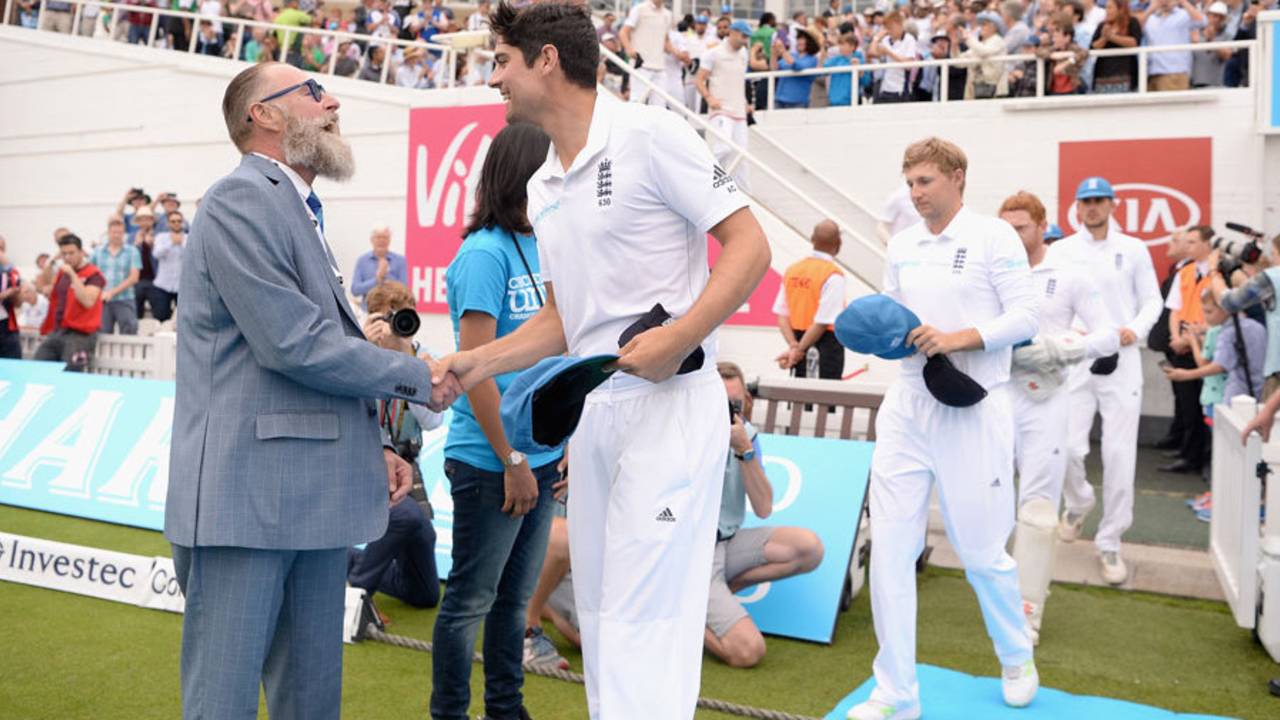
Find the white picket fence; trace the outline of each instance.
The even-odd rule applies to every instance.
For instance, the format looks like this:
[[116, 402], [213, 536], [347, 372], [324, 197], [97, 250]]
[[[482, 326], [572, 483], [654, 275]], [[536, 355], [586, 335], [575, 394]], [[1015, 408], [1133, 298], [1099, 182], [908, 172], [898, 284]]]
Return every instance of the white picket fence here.
[[[152, 335], [129, 336], [112, 334], [100, 334], [90, 365], [90, 372], [104, 375], [144, 379], [171, 380], [175, 378], [176, 360], [176, 335], [170, 331], [159, 331]], [[23, 356], [27, 358], [33, 357], [41, 339], [36, 331], [22, 331], [21, 336]]]

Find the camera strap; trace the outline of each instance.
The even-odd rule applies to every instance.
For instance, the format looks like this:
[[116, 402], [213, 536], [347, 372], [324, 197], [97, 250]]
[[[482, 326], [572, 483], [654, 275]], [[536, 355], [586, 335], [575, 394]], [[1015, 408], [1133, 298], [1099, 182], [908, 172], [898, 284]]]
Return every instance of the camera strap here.
[[538, 298], [540, 308], [546, 304], [541, 290], [538, 286], [534, 278], [531, 268], [521, 247], [518, 236], [512, 232], [512, 239], [514, 243], [529, 280]]
[[1251, 396], [1257, 397], [1253, 384], [1247, 350], [1238, 313], [1232, 313], [1232, 319], [1233, 327], [1235, 332], [1233, 342], [1238, 358], [1238, 364], [1243, 368], [1247, 390]]

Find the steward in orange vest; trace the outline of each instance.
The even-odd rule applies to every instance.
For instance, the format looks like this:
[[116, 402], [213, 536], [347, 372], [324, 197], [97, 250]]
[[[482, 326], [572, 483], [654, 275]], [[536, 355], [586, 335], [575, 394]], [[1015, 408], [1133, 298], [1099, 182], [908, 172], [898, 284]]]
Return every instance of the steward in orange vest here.
[[843, 376], [845, 352], [834, 335], [832, 324], [845, 304], [844, 274], [833, 258], [839, 251], [841, 243], [838, 225], [828, 219], [815, 226], [811, 239], [814, 250], [812, 255], [791, 265], [785, 273], [774, 308], [780, 331], [788, 344], [788, 350], [777, 358], [780, 367], [791, 369], [793, 377], [807, 377], [807, 355], [810, 348], [816, 348], [818, 355], [818, 377], [824, 379], [839, 379]]
[[68, 371], [85, 371], [96, 346], [96, 338], [101, 322], [103, 302], [102, 293], [106, 283], [104, 276], [88, 259], [83, 250], [80, 238], [71, 233], [60, 237], [58, 242], [63, 264], [59, 269], [51, 292], [48, 312], [40, 331], [44, 338], [33, 358], [37, 360], [58, 361], [66, 362]]

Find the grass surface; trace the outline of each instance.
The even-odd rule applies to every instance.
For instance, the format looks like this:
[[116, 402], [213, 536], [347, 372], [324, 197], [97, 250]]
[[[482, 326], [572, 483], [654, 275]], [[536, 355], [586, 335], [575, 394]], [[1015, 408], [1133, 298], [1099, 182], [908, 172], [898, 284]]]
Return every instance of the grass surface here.
[[[1079, 694], [1102, 695], [1181, 711], [1260, 719], [1280, 717], [1280, 700], [1267, 695], [1266, 680], [1280, 671], [1248, 633], [1236, 627], [1223, 604], [1103, 589], [1056, 585], [1048, 607], [1037, 660], [1044, 685]], [[107, 720], [177, 717], [180, 616], [26, 586], [0, 584], [0, 719], [88, 718]], [[821, 717], [868, 676], [875, 648], [868, 597], [865, 591], [839, 620], [831, 647], [770, 637], [767, 659], [755, 670], [733, 670], [708, 657], [703, 666], [702, 696]], [[920, 580], [919, 661], [974, 674], [995, 675], [998, 669], [973, 596], [961, 574], [931, 568]], [[345, 648], [343, 716], [358, 719], [425, 717], [430, 686], [430, 658], [424, 654], [371, 642]], [[0, 531], [142, 554], [168, 554], [168, 546], [157, 533], [0, 506]], [[578, 719], [587, 716], [582, 687], [532, 676], [526, 681], [526, 704], [537, 720]], [[388, 632], [429, 640], [435, 615], [380, 597], [379, 607], [393, 619]], [[481, 677], [477, 666], [472, 679], [474, 715], [481, 713]], [[577, 671], [582, 659], [559, 643]], [[725, 718], [730, 716], [700, 712], [698, 718]]]

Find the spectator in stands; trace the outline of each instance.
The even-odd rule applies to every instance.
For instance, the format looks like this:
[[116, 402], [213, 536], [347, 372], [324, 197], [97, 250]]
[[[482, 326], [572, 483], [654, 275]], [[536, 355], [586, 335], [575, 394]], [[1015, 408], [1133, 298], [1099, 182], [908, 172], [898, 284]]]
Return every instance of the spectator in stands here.
[[402, 61], [395, 74], [395, 86], [411, 88], [431, 88], [432, 80], [431, 71], [426, 58], [427, 54], [424, 48], [418, 47], [411, 47], [405, 51]]
[[[1171, 381], [1178, 383], [1203, 383], [1199, 398], [1205, 418], [1213, 418], [1213, 405], [1229, 401], [1238, 394], [1258, 399], [1262, 392], [1264, 363], [1268, 334], [1262, 324], [1242, 314], [1233, 317], [1217, 303], [1210, 288], [1205, 288], [1202, 297], [1206, 325], [1187, 335], [1196, 364], [1190, 369], [1165, 367], [1164, 372]], [[1207, 431], [1204, 440], [1209, 440]]]
[[[1255, 273], [1246, 280], [1237, 282], [1235, 278], [1224, 278], [1221, 272], [1215, 272], [1211, 279], [1215, 299], [1227, 313], [1238, 313], [1259, 305], [1266, 309], [1265, 322], [1269, 328], [1280, 319], [1280, 308], [1275, 301], [1277, 282], [1280, 278], [1280, 270], [1273, 266]], [[1274, 333], [1269, 336], [1264, 367], [1265, 380], [1261, 399], [1269, 403], [1280, 395], [1277, 391], [1280, 387], [1280, 338]], [[1280, 235], [1276, 235], [1271, 242], [1271, 254], [1272, 258], [1280, 256]], [[1274, 406], [1270, 411], [1274, 416]]]
[[[1123, 2], [1109, 2], [1106, 7], [1106, 19], [1095, 31], [1091, 45], [1092, 49], [1136, 48], [1143, 39], [1142, 26], [1138, 19], [1131, 15], [1129, 5]], [[1137, 87], [1138, 61], [1136, 56], [1097, 57], [1094, 67], [1092, 90], [1097, 93], [1122, 93], [1134, 91]]]
[[107, 333], [117, 333], [123, 335], [136, 335], [138, 327], [134, 287], [138, 281], [141, 269], [141, 255], [136, 247], [125, 243], [124, 220], [114, 215], [108, 222], [107, 243], [97, 248], [91, 256], [91, 262], [100, 269], [105, 281], [103, 296], [103, 310], [100, 331]]
[[[1081, 92], [1082, 86], [1081, 74], [1089, 53], [1074, 42], [1074, 28], [1070, 16], [1064, 13], [1050, 21], [1050, 42], [1037, 47], [1035, 55], [1042, 59], [1048, 76], [1044, 91], [1044, 95], [1069, 95]], [[1067, 53], [1068, 57], [1050, 57]]]
[[[369, 51], [369, 60], [361, 70], [358, 77], [362, 80], [374, 82], [378, 82], [382, 81], [383, 66], [385, 61], [386, 51], [386, 46], [380, 46], [371, 47]], [[388, 80], [392, 79], [388, 76]]]
[[[37, 270], [37, 274], [34, 282], [36, 290], [43, 296], [47, 296], [51, 291], [53, 284], [55, 267], [49, 254], [43, 252], [38, 254], [36, 260]], [[69, 234], [69, 230], [61, 234], [55, 233], [55, 246], [57, 241], [62, 235]]]
[[358, 258], [352, 274], [352, 292], [354, 296], [361, 298], [361, 306], [367, 310], [367, 296], [372, 290], [388, 281], [395, 281], [408, 287], [408, 271], [405, 257], [390, 250], [391, 230], [386, 226], [377, 226], [372, 229], [370, 237], [371, 250]]
[[[1204, 27], [1207, 18], [1188, 0], [1154, 0], [1143, 25], [1145, 44], [1153, 47], [1190, 44], [1193, 30]], [[1154, 92], [1189, 89], [1192, 54], [1189, 50], [1169, 52], [1153, 53], [1148, 56], [1148, 89]]]
[[[1192, 352], [1195, 334], [1205, 326], [1205, 311], [1200, 299], [1204, 291], [1210, 287], [1213, 268], [1210, 260], [1213, 231], [1209, 226], [1197, 226], [1184, 231], [1182, 239], [1183, 251], [1188, 261], [1175, 275], [1164, 304], [1169, 311], [1168, 324], [1171, 356], [1169, 362], [1176, 369], [1194, 370], [1198, 364]], [[1201, 380], [1184, 378], [1185, 384], [1175, 390], [1175, 413], [1184, 432], [1179, 458], [1174, 463], [1159, 468], [1162, 472], [1185, 473], [1199, 473], [1203, 466], [1209, 440], [1207, 429], [1201, 419], [1201, 406], [1198, 400], [1201, 393]]]
[[271, 23], [276, 13], [271, 0], [240, 0], [231, 4], [233, 15], [261, 22]]
[[450, 32], [453, 28], [454, 15], [453, 10], [446, 6], [443, 0], [432, 0], [428, 22], [422, 33], [422, 40], [429, 41], [437, 34]]
[[[174, 15], [162, 15], [159, 21], [160, 27], [165, 36], [169, 47], [184, 52], [188, 50], [191, 33], [191, 22], [190, 18]], [[196, 12], [197, 0], [159, 0], [159, 6], [182, 12]]]
[[195, 52], [199, 54], [219, 57], [223, 55], [223, 39], [212, 22], [207, 20], [200, 20], [197, 35]]
[[4, 237], [0, 235], [0, 358], [21, 359], [22, 351], [19, 336], [19, 311], [22, 303], [19, 297], [22, 287], [20, 275], [16, 267], [10, 263], [7, 253], [7, 244]]
[[[843, 33], [836, 44], [836, 51], [828, 55], [822, 66], [827, 67], [848, 67], [865, 64], [866, 58], [858, 49], [858, 39], [855, 33]], [[829, 75], [828, 104], [831, 106], [848, 106], [854, 104], [853, 81], [853, 72]], [[859, 87], [871, 81], [871, 73], [859, 73]]]
[[18, 24], [22, 27], [35, 30], [38, 26], [39, 10], [40, 5], [38, 0], [19, 0], [16, 4], [16, 11], [18, 15]]
[[[354, 548], [348, 550], [347, 583], [370, 593], [381, 592], [417, 608], [436, 607], [440, 597], [440, 584], [435, 559], [436, 534], [431, 523], [431, 511], [417, 459], [423, 443], [422, 433], [436, 428], [442, 423], [442, 415], [418, 404], [411, 404], [402, 399], [378, 400], [379, 423], [396, 453], [411, 465], [414, 477], [411, 499], [392, 505], [386, 533], [379, 539], [370, 543], [362, 550]], [[394, 334], [385, 318], [388, 313], [414, 309], [414, 298], [405, 285], [392, 281], [379, 286], [368, 294], [369, 315], [363, 329], [367, 339], [383, 348], [416, 356], [417, 349], [412, 339]]]
[[603, 15], [601, 23], [597, 29], [597, 36], [601, 38], [606, 34], [613, 33], [616, 37], [618, 30], [616, 26], [617, 16], [611, 12], [607, 12]]
[[[775, 36], [772, 55], [775, 70], [786, 70], [801, 71], [814, 69], [822, 62], [823, 52], [820, 40], [806, 29], [800, 27], [797, 31], [796, 52], [794, 54], [784, 46], [780, 38]], [[816, 76], [812, 75], [780, 77], [775, 88], [776, 96], [774, 104], [776, 108], [809, 108], [812, 89]]]
[[[599, 81], [624, 100], [628, 98], [630, 86], [630, 76], [623, 68], [614, 61], [606, 57], [602, 54], [600, 68], [598, 72]], [[628, 59], [616, 35], [612, 33], [606, 33], [600, 37], [602, 46], [620, 57], [624, 62]]]
[[1026, 46], [1031, 40], [1031, 27], [1023, 21], [1025, 8], [1019, 0], [1005, 0], [1000, 7], [1000, 15], [1008, 31], [1003, 34], [1006, 48], [1006, 54], [1020, 54], [1027, 50]]
[[35, 285], [30, 282], [24, 282], [21, 287], [19, 298], [21, 302], [18, 315], [18, 325], [21, 330], [38, 331], [48, 313], [49, 302], [46, 295], [38, 292]]
[[1006, 29], [1000, 16], [993, 12], [985, 11], [977, 14], [977, 29], [969, 31], [966, 38], [968, 48], [961, 56], [975, 58], [980, 62], [968, 67], [965, 95], [965, 99], [984, 99], [1007, 96], [1008, 92], [1007, 66], [1005, 62], [992, 61], [991, 58], [1005, 54], [1005, 44], [1002, 36]]
[[[181, 206], [181, 202], [175, 193], [165, 192], [158, 195], [157, 200], [152, 209], [155, 214], [157, 223], [162, 227], [167, 227], [169, 214], [180, 210]], [[184, 231], [189, 231], [189, 226], [184, 218]]]
[[[149, 36], [153, 15], [145, 12], [132, 11], [127, 14], [127, 23], [128, 43], [133, 44], [146, 44]], [[122, 0], [122, 4], [144, 7], [153, 7], [157, 5], [157, 0]]]
[[[753, 67], [761, 58], [768, 65], [772, 66], [772, 57], [773, 39], [777, 31], [777, 25], [776, 16], [771, 12], [763, 12], [760, 17], [758, 24], [751, 36], [749, 52]], [[753, 91], [754, 104], [755, 110], [765, 110], [768, 106], [768, 97], [769, 83], [767, 79], [755, 80]]]
[[[489, 16], [491, 12], [491, 5], [490, 0], [480, 0], [475, 11], [469, 16], [466, 29], [473, 32], [482, 31], [489, 32], [490, 26]], [[606, 19], [613, 16], [609, 14]]]
[[46, 0], [42, 11], [39, 16], [40, 22], [39, 26], [41, 30], [52, 30], [60, 33], [69, 34], [73, 33], [73, 19], [74, 7], [72, 3], [59, 0]]
[[[1225, 83], [1225, 69], [1234, 52], [1229, 49], [1199, 51], [1193, 53], [1190, 83], [1192, 88], [1207, 87], [1222, 87]], [[1234, 34], [1228, 34], [1229, 10], [1226, 4], [1219, 0], [1208, 5], [1206, 12], [1207, 22], [1200, 34], [1200, 42], [1220, 42], [1233, 39]]]
[[[788, 349], [776, 359], [780, 368], [789, 369], [796, 378], [814, 377], [812, 365], [816, 365], [817, 377], [823, 379], [842, 379], [846, 352], [833, 333], [833, 323], [845, 304], [845, 280], [843, 272], [834, 260], [841, 247], [840, 229], [832, 220], [824, 220], [816, 225], [811, 236], [812, 251], [810, 256], [791, 265], [786, 271], [773, 307], [779, 329]], [[816, 360], [809, 357], [812, 350], [816, 350]]]
[[185, 248], [186, 234], [183, 229], [183, 217], [179, 211], [168, 215], [168, 231], [156, 235], [155, 242], [154, 257], [159, 263], [151, 292], [151, 302], [153, 318], [163, 323], [172, 316], [179, 295], [183, 253]]
[[[733, 363], [723, 362], [716, 364], [731, 405], [735, 407], [727, 452], [704, 636], [704, 647], [733, 668], [748, 668], [756, 665], [766, 656], [766, 641], [735, 593], [746, 588], [811, 572], [819, 566], [824, 556], [824, 546], [816, 534], [806, 528], [770, 526], [742, 528], [748, 500], [755, 515], [764, 520], [773, 512], [773, 489], [762, 467], [762, 452], [756, 428], [749, 423], [752, 398], [746, 390], [743, 371]], [[541, 621], [548, 618], [569, 642], [580, 646], [576, 606], [573, 598], [566, 518], [554, 518], [542, 571], [527, 613], [526, 660], [539, 667], [569, 667], [542, 632]], [[534, 650], [540, 642], [546, 649]]]
[[[272, 20], [273, 24], [280, 26], [305, 28], [311, 26], [311, 16], [298, 8], [299, 0], [283, 0], [283, 7]], [[281, 29], [276, 31], [276, 38], [280, 47], [286, 48], [286, 55], [292, 55], [300, 48], [301, 42], [300, 34]]]
[[[1225, 85], [1229, 87], [1242, 87], [1248, 85], [1249, 73], [1248, 67], [1249, 61], [1249, 51], [1247, 47], [1236, 51], [1228, 62], [1225, 71]], [[1243, 13], [1239, 23], [1238, 29], [1233, 36], [1232, 40], [1257, 40], [1257, 15], [1268, 6], [1258, 3], [1251, 3]]]
[[152, 203], [151, 198], [140, 188], [131, 188], [116, 207], [116, 214], [123, 218], [126, 230], [131, 242], [137, 228], [135, 221], [135, 214], [138, 209], [144, 206], [150, 207]]
[[[905, 32], [904, 19], [900, 12], [894, 11], [885, 16], [883, 28], [877, 31], [868, 46], [868, 57], [885, 62], [901, 63], [914, 61], [918, 59], [917, 39]], [[907, 84], [908, 71], [901, 69], [884, 70], [875, 99], [877, 103], [905, 102], [910, 100]]]
[[102, 313], [102, 292], [105, 286], [105, 278], [86, 256], [80, 238], [73, 234], [66, 234], [58, 240], [61, 261], [50, 297], [48, 312], [40, 330], [44, 338], [35, 353], [34, 360], [63, 361], [68, 371], [82, 372], [87, 369], [94, 351]]
[[158, 269], [159, 262], [155, 255], [156, 239], [154, 214], [148, 206], [137, 210], [134, 215], [137, 226], [131, 242], [139, 251], [141, 262], [139, 280], [134, 289], [135, 293], [137, 316], [140, 320], [143, 316], [147, 305], [150, 304], [154, 317], [155, 311], [152, 290]]

